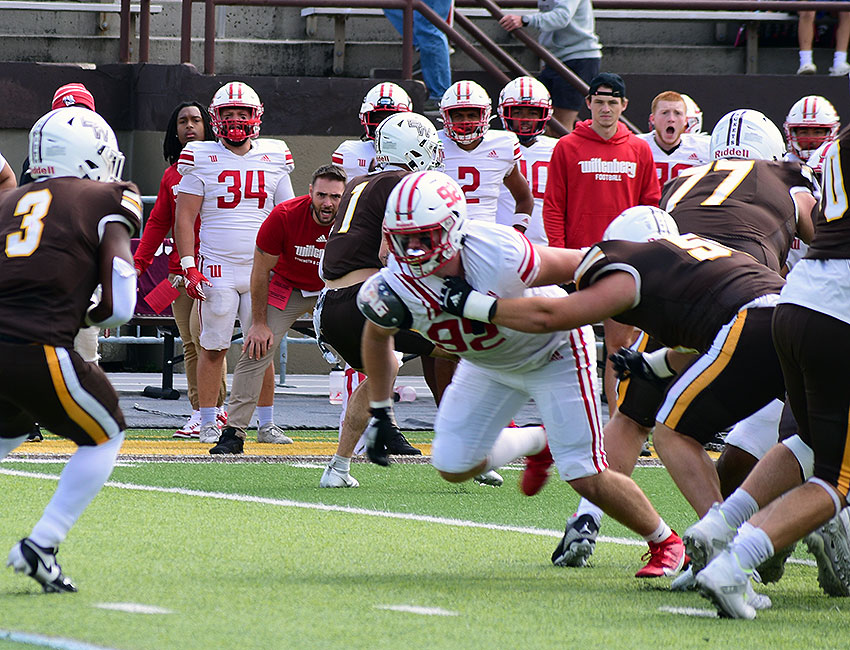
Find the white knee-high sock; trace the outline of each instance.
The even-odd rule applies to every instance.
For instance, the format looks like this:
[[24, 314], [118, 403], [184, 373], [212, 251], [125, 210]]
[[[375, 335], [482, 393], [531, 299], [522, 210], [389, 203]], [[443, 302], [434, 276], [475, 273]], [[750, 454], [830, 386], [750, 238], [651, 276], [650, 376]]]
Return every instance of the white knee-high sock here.
[[497, 468], [521, 457], [540, 452], [547, 443], [545, 432], [542, 426], [529, 427], [507, 428], [502, 430], [492, 447], [487, 457], [487, 470]]
[[93, 447], [89, 446], [79, 447], [65, 466], [53, 497], [46, 507], [41, 518], [32, 531], [30, 538], [37, 544], [44, 547], [57, 547], [66, 537], [68, 532], [100, 490], [112, 472], [117, 456], [124, 439], [123, 432], [106, 443]]
[[0, 461], [4, 458], [27, 440], [27, 433], [22, 436], [15, 438], [0, 438]]
[[597, 526], [601, 526], [601, 521], [604, 513], [601, 509], [590, 501], [583, 497], [582, 497], [576, 511], [577, 516], [590, 515], [593, 519]]

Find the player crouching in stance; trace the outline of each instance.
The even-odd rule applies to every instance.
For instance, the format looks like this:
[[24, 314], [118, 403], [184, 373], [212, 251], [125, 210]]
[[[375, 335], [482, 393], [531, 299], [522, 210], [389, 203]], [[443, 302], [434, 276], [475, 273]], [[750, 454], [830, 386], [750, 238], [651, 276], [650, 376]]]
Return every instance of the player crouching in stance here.
[[[684, 545], [660, 517], [632, 479], [608, 469], [602, 442], [600, 407], [597, 397], [595, 343], [590, 326], [544, 334], [529, 334], [456, 316], [440, 308], [440, 294], [444, 277], [460, 275], [485, 294], [516, 297], [527, 295], [562, 297], [567, 293], [553, 284], [554, 271], [547, 248], [534, 248], [525, 237], [511, 227], [466, 219], [466, 202], [458, 184], [443, 173], [431, 171], [407, 175], [393, 190], [388, 199], [384, 228], [390, 251], [387, 266], [364, 283], [358, 294], [358, 305], [367, 319], [362, 340], [362, 354], [370, 381], [368, 388], [372, 417], [367, 452], [372, 462], [387, 464], [385, 444], [393, 432], [392, 416], [393, 336], [398, 330], [413, 329], [462, 359], [437, 411], [431, 462], [446, 481], [461, 482], [523, 456], [539, 453], [548, 441], [560, 473], [579, 493], [595, 500], [609, 514], [666, 552], [653, 555], [650, 564], [664, 563], [651, 573], [637, 572], [640, 576], [670, 575], [682, 568]], [[541, 427], [505, 428], [529, 397], [537, 404], [547, 433]], [[593, 542], [584, 539], [575, 551], [590, 554]]]
[[[119, 181], [124, 159], [112, 130], [100, 115], [84, 108], [65, 108], [49, 112], [34, 125], [29, 136], [31, 175], [36, 181], [0, 195], [0, 237], [5, 243], [5, 252], [0, 257], [0, 400], [5, 406], [0, 425], [0, 460], [24, 442], [35, 421], [79, 446], [62, 472], [56, 491], [30, 535], [13, 545], [6, 564], [38, 581], [45, 592], [73, 592], [77, 589], [56, 561], [56, 549], [110, 475], [123, 440], [125, 424], [115, 390], [97, 364], [87, 363], [73, 350], [73, 339], [80, 326], [115, 327], [131, 319], [136, 300], [136, 280], [129, 239], [140, 227], [141, 201], [136, 185]], [[102, 301], [93, 308], [88, 301], [99, 283], [102, 287]]]

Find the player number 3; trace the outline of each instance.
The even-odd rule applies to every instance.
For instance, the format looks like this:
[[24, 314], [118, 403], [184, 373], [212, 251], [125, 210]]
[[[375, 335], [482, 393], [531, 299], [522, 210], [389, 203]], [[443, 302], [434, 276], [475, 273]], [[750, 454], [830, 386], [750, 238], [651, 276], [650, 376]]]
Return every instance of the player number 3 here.
[[49, 209], [52, 199], [50, 189], [45, 189], [26, 193], [18, 202], [15, 209], [14, 215], [22, 218], [20, 228], [22, 232], [14, 232], [6, 236], [5, 252], [7, 257], [27, 257], [33, 254], [39, 246], [44, 226], [42, 221]]

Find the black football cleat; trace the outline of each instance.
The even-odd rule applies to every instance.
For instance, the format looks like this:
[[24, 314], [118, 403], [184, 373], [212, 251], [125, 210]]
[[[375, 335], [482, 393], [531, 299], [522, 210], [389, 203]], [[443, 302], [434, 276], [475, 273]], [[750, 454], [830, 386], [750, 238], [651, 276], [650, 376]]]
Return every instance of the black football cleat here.
[[10, 551], [6, 565], [14, 568], [15, 572], [24, 573], [40, 583], [45, 593], [77, 592], [77, 588], [62, 572], [60, 565], [56, 561], [56, 555], [57, 549], [41, 547], [28, 538], [23, 538]]

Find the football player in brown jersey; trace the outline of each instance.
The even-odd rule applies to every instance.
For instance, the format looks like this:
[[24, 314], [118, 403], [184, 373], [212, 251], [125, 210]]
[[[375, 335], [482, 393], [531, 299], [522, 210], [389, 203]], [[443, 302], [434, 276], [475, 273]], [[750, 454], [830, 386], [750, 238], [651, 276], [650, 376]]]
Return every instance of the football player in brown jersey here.
[[[79, 108], [65, 108], [49, 112], [34, 125], [29, 136], [30, 174], [36, 181], [0, 195], [0, 239], [5, 243], [0, 259], [0, 401], [5, 416], [0, 420], [0, 460], [25, 441], [36, 420], [51, 431], [79, 445], [62, 472], [55, 494], [30, 534], [12, 546], [7, 565], [34, 578], [47, 593], [77, 591], [55, 560], [57, 547], [109, 477], [124, 437], [125, 424], [116, 393], [100, 367], [84, 361], [73, 348], [74, 337], [81, 326], [115, 327], [131, 319], [136, 300], [136, 283], [129, 238], [140, 228], [141, 200], [135, 184], [119, 182], [124, 160], [111, 127], [96, 112]], [[94, 307], [89, 301], [96, 286], [102, 287], [102, 301]]]

